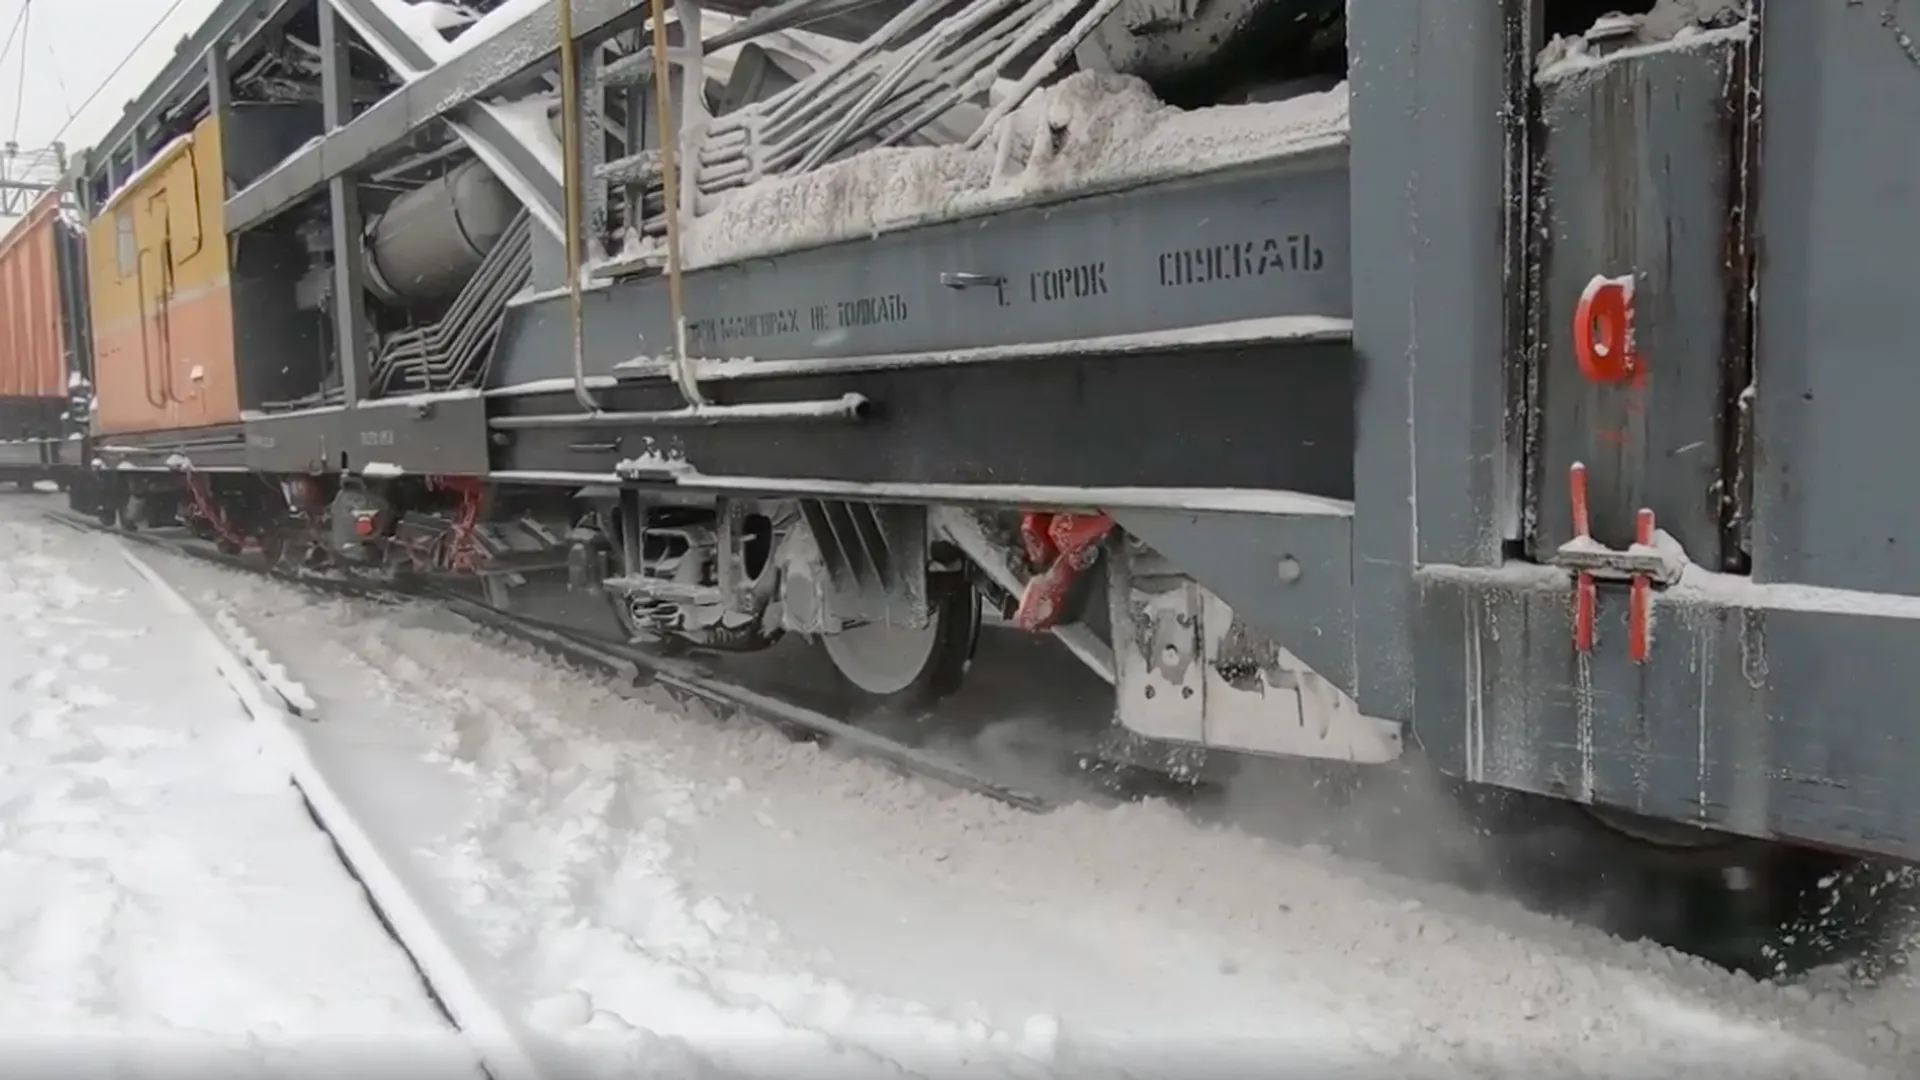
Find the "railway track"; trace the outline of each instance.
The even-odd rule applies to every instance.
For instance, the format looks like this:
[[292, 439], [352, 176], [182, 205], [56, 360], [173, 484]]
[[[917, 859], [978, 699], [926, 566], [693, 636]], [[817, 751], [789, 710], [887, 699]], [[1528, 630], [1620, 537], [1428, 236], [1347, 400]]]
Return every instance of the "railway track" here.
[[[1213, 805], [1206, 790], [1137, 784], [1134, 778], [1084, 769], [1062, 790], [1047, 798], [863, 727], [708, 670], [696, 660], [660, 657], [600, 635], [497, 607], [433, 581], [406, 585], [268, 567], [256, 558], [226, 554], [190, 536], [145, 531], [126, 532], [67, 511], [48, 509], [44, 516], [60, 525], [281, 582], [318, 593], [387, 605], [428, 603], [609, 681], [616, 692], [632, 695], [647, 687], [708, 705], [725, 718], [742, 717], [773, 726], [789, 736], [814, 736], [901, 772], [1037, 814], [1070, 802], [1112, 805], [1154, 795], [1170, 798], [1197, 819], [1223, 821], [1260, 833], [1275, 825], [1283, 842], [1320, 844], [1405, 876], [1516, 898], [1531, 908], [1593, 925], [1624, 938], [1648, 938], [1760, 977], [1776, 977], [1868, 949], [1866, 923], [1835, 928], [1828, 917], [1839, 901], [1823, 894], [1780, 898], [1801, 915], [1779, 910], [1770, 919], [1749, 908], [1754, 892], [1726, 893], [1724, 871], [1712, 865], [1676, 871], [1672, 853], [1629, 845], [1607, 833], [1588, 835], [1566, 828], [1572, 807], [1530, 803], [1518, 809], [1523, 831], [1511, 832], [1516, 815], [1512, 798], [1461, 806], [1456, 840], [1478, 851], [1461, 861], [1434, 858], [1435, 838], [1409, 856], [1404, 828], [1384, 847], [1373, 836], [1355, 839], [1341, 832], [1353, 808], [1321, 790], [1308, 796], [1330, 803], [1307, 815], [1343, 823], [1325, 828], [1249, 818], [1247, 808]], [[1353, 799], [1384, 798], [1388, 818], [1422, 820], [1436, 812], [1426, 803], [1397, 804], [1398, 795], [1376, 792]], [[1825, 859], [1782, 875], [1782, 889], [1794, 894], [1832, 872]], [[1293, 805], [1284, 810], [1252, 813], [1286, 817], [1299, 811]], [[1294, 786], [1316, 787], [1314, 777], [1302, 776]], [[287, 709], [297, 716], [304, 711], [296, 700]], [[1387, 776], [1387, 788], [1406, 781]]]
[[360, 885], [371, 910], [413, 966], [429, 999], [472, 1048], [478, 1072], [490, 1080], [546, 1080], [550, 1074], [523, 1025], [493, 1000], [394, 863], [338, 791], [340, 787], [309, 748], [302, 728], [325, 718], [285, 658], [275, 657], [253, 632], [225, 609], [210, 609], [187, 598], [133, 549], [165, 552], [290, 583], [323, 594], [385, 604], [436, 603], [478, 625], [529, 644], [573, 666], [603, 674], [629, 690], [651, 683], [680, 698], [695, 698], [757, 720], [825, 736], [857, 752], [919, 776], [987, 796], [1031, 813], [1052, 809], [1050, 802], [980, 777], [823, 714], [702, 673], [685, 661], [666, 660], [569, 628], [498, 609], [437, 585], [403, 588], [339, 576], [293, 573], [213, 550], [184, 537], [111, 529], [67, 511], [44, 511], [47, 520], [79, 532], [104, 535], [122, 543], [121, 554], [167, 604], [195, 618], [224, 677], [261, 733], [262, 744], [287, 774], [316, 826], [328, 837], [343, 867]]
[[[328, 837], [341, 864], [361, 887], [370, 909], [414, 968], [429, 999], [447, 1021], [467, 1039], [479, 1073], [491, 1080], [545, 1080], [548, 1074], [530, 1048], [525, 1033], [490, 997], [391, 861], [336, 792], [336, 786], [309, 751], [298, 726], [320, 718], [306, 690], [250, 632], [224, 611], [209, 612], [186, 598], [131, 548], [123, 546], [120, 553], [166, 604], [195, 618], [222, 674], [260, 734], [261, 743], [299, 793], [314, 824]], [[71, 518], [61, 517], [61, 524], [76, 525]]]
[[[432, 581], [406, 586], [336, 575], [297, 573], [265, 565], [246, 556], [222, 553], [190, 537], [109, 528], [92, 519], [64, 510], [45, 510], [48, 520], [77, 531], [108, 535], [143, 546], [253, 574], [262, 575], [317, 592], [387, 604], [431, 601], [480, 626], [535, 647], [569, 664], [605, 676], [626, 692], [651, 684], [682, 700], [695, 699], [724, 712], [833, 741], [836, 745], [920, 777], [984, 796], [1032, 813], [1054, 809], [1055, 801], [999, 782], [895, 740], [804, 705], [783, 700], [707, 670], [694, 661], [664, 657], [575, 628], [506, 610]], [[1089, 790], [1087, 800], [1107, 801], [1100, 793]]]
[[[329, 776], [331, 759], [314, 724], [329, 720], [284, 660], [295, 657], [274, 655], [232, 611], [247, 611], [260, 620], [269, 609], [252, 604], [230, 609], [223, 600], [183, 593], [140, 557], [148, 550], [181, 551], [182, 543], [147, 535], [137, 540], [97, 528], [75, 527], [128, 542], [116, 545], [167, 601], [192, 613], [213, 643], [223, 673], [263, 735], [260, 742], [301, 793], [317, 826], [332, 840], [342, 863], [363, 886], [369, 905], [413, 963], [428, 994], [468, 1042], [480, 1072], [493, 1080], [543, 1080], [560, 1075], [560, 1048], [535, 1029], [538, 1022], [525, 1007], [511, 1007], [511, 993], [463, 964], [461, 924], [433, 915], [441, 910], [427, 890], [416, 896], [404, 871], [406, 845], [378, 832], [379, 820], [366, 815], [367, 805], [357, 800], [349, 776]], [[412, 600], [362, 583], [311, 579], [305, 583], [332, 594]], [[236, 561], [215, 555], [197, 560], [231, 567]], [[583, 662], [582, 656], [554, 647], [573, 662]], [[179, 566], [170, 572], [179, 581]]]

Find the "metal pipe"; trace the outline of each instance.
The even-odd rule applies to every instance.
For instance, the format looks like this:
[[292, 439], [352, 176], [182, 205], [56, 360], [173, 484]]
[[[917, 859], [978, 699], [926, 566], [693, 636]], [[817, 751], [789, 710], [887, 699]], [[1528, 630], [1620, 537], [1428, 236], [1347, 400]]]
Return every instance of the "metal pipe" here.
[[706, 73], [700, 0], [675, 0], [683, 38], [681, 121], [679, 139], [690, 151], [680, 157], [680, 174], [674, 179], [680, 189], [677, 205], [681, 223], [689, 221], [695, 213], [699, 188], [700, 156], [695, 139], [703, 140], [706, 117], [705, 87]]
[[579, 67], [573, 24], [572, 0], [560, 0], [557, 7], [562, 108], [564, 220], [565, 230], [565, 260], [567, 265], [574, 396], [581, 407], [598, 414], [602, 409], [586, 385], [582, 276], [582, 196], [580, 170], [581, 161]]
[[497, 430], [512, 430], [639, 425], [676, 427], [711, 426], [733, 423], [774, 423], [808, 421], [861, 421], [867, 416], [869, 400], [859, 393], [849, 393], [833, 399], [715, 406], [702, 404], [674, 410], [500, 416], [489, 419], [489, 426]]
[[[681, 261], [681, 244], [676, 144], [682, 132], [673, 132], [670, 102], [670, 65], [665, 25], [665, 0], [648, 0], [653, 46], [652, 62], [656, 119], [659, 137], [666, 220], [667, 264], [670, 315], [674, 334], [673, 353], [679, 390], [689, 407], [697, 410], [706, 405], [686, 345], [686, 326]], [[705, 76], [702, 72], [686, 72], [685, 81], [691, 85]], [[691, 30], [697, 33], [697, 23]]]

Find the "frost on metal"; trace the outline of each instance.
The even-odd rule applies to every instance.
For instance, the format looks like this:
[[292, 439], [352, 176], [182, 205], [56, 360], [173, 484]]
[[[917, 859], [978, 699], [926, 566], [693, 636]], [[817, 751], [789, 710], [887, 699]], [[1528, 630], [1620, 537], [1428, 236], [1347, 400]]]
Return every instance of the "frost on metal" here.
[[1582, 34], [1557, 36], [1548, 41], [1536, 58], [1535, 80], [1542, 84], [1578, 77], [1615, 63], [1659, 53], [1715, 47], [1749, 38], [1751, 27], [1744, 0], [1659, 0], [1647, 14], [1636, 16], [1608, 14]]

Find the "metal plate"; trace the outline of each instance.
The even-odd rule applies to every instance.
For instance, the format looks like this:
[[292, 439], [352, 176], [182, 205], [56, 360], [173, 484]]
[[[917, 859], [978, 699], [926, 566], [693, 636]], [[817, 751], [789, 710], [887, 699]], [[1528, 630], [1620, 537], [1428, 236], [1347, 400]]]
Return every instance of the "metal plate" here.
[[1728, 584], [1729, 601], [1656, 594], [1650, 661], [1634, 665], [1625, 649], [1626, 590], [1600, 589], [1596, 651], [1584, 660], [1570, 647], [1570, 594], [1565, 585], [1527, 587], [1512, 577], [1477, 583], [1458, 572], [1427, 575], [1419, 591], [1416, 731], [1430, 761], [1466, 779], [1619, 807], [1651, 816], [1910, 858], [1920, 857], [1920, 790], [1910, 780], [1920, 765], [1920, 742], [1910, 736], [1909, 702], [1920, 696], [1920, 671], [1909, 659], [1920, 646], [1920, 599], [1883, 602], [1879, 617], [1861, 616], [1871, 598], [1835, 599], [1827, 611], [1807, 610], [1804, 589], [1770, 600], [1760, 587]]
[[[1348, 194], [1344, 150], [1330, 150], [1212, 177], [943, 224], [692, 273], [684, 277], [691, 346], [703, 357], [771, 360], [916, 352], [1082, 339], [1287, 315], [1346, 317], [1350, 312]], [[584, 297], [586, 367], [591, 374], [609, 374], [617, 364], [662, 352], [671, 341], [665, 281], [655, 279], [594, 289]], [[496, 386], [570, 376], [572, 351], [565, 296], [511, 309], [495, 365]], [[1002, 285], [943, 286], [942, 276], [960, 273], [1002, 280]]]
[[[719, 405], [825, 399], [853, 391], [872, 401], [871, 416], [863, 422], [644, 427], [640, 425], [508, 431], [498, 458], [501, 469], [610, 474], [617, 462], [650, 453], [680, 460], [705, 475], [903, 483], [948, 483], [1085, 487], [1199, 487], [1283, 490], [1343, 499], [1352, 495], [1355, 356], [1344, 342], [1249, 345], [1110, 355], [1076, 354], [978, 365], [789, 376], [715, 385]], [[608, 410], [673, 410], [681, 404], [675, 388], [655, 382], [599, 392]], [[506, 411], [521, 415], [577, 413], [570, 392], [494, 399]]]
[[246, 462], [253, 468], [269, 472], [360, 471], [372, 463], [396, 466], [408, 473], [451, 475], [483, 474], [490, 468], [484, 399], [470, 394], [456, 397], [399, 399], [365, 404], [353, 409], [319, 409], [249, 419], [246, 424]]
[[93, 442], [93, 456], [105, 462], [109, 468], [121, 466], [143, 469], [174, 469], [180, 467], [180, 458], [195, 470], [230, 470], [244, 468], [246, 464], [244, 435], [240, 425], [219, 425], [200, 429], [96, 436]]
[[[1543, 555], [1572, 537], [1568, 468], [1575, 460], [1587, 465], [1593, 534], [1611, 547], [1633, 542], [1635, 513], [1642, 506], [1703, 565], [1720, 565], [1721, 423], [1741, 385], [1728, 387], [1726, 372], [1744, 353], [1744, 343], [1728, 341], [1727, 303], [1731, 274], [1724, 252], [1732, 222], [1728, 194], [1735, 125], [1725, 104], [1733, 45], [1624, 58], [1543, 88], [1545, 252], [1540, 400], [1534, 552]], [[1635, 337], [1647, 371], [1644, 381], [1598, 385], [1582, 377], [1573, 353], [1573, 313], [1590, 278], [1635, 276]]]

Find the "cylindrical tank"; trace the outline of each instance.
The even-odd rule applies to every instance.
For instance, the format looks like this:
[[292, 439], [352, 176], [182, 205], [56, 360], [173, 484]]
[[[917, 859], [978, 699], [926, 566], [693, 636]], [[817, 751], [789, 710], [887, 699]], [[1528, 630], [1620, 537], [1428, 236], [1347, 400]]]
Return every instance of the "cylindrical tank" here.
[[510, 226], [517, 209], [515, 198], [477, 159], [397, 199], [370, 225], [365, 246], [369, 286], [383, 301], [402, 307], [430, 307], [451, 301]]

